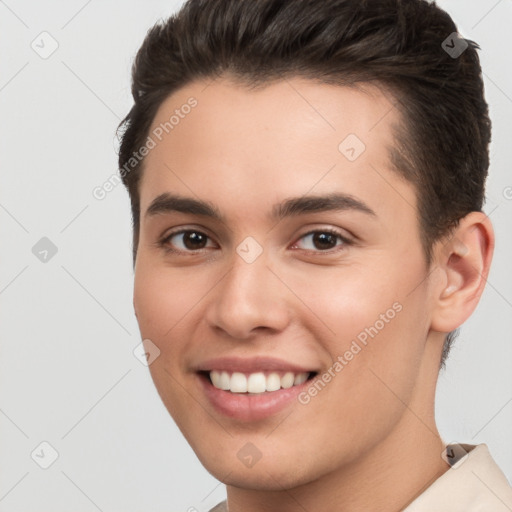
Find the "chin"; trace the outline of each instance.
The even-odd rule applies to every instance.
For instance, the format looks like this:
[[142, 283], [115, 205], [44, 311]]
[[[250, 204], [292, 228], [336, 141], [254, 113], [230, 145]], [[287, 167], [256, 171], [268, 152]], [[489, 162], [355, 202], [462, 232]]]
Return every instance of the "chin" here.
[[307, 483], [315, 478], [297, 472], [297, 468], [290, 465], [276, 464], [265, 464], [261, 461], [251, 468], [246, 468], [239, 465], [227, 464], [219, 464], [215, 462], [211, 464], [203, 464], [207, 471], [218, 480], [227, 485], [239, 488], [258, 491], [281, 491], [298, 487]]
[[[235, 441], [230, 447], [217, 445], [220, 449], [218, 453], [209, 446], [192, 446], [200, 462], [212, 476], [226, 485], [247, 489], [263, 491], [280, 491], [295, 488], [313, 481], [329, 471], [328, 467], [321, 469], [315, 462], [313, 453], [299, 457], [295, 451], [289, 456], [275, 445], [270, 453], [266, 448], [265, 452], [269, 455], [262, 454], [260, 459], [250, 465], [252, 461], [243, 462], [244, 452], [240, 455], [240, 445], [245, 446], [245, 442]], [[250, 453], [252, 449], [248, 448], [245, 453]]]

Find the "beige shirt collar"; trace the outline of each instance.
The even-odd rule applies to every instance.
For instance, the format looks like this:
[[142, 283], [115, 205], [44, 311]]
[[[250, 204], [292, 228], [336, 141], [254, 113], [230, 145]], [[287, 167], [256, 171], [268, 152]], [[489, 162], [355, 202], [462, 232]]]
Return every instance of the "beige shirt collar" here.
[[440, 477], [406, 508], [403, 512], [500, 512], [512, 512], [512, 488], [501, 470], [491, 456], [486, 444], [474, 445], [460, 445], [448, 445], [447, 451], [451, 451], [451, 446], [465, 450], [465, 454], [445, 473]]

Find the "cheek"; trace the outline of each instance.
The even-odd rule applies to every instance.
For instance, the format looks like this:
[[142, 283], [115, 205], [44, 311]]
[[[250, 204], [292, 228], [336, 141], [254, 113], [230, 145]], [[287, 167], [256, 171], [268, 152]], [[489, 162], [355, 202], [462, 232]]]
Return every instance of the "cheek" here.
[[187, 321], [187, 315], [197, 307], [210, 286], [204, 281], [198, 282], [193, 270], [185, 269], [174, 271], [144, 262], [140, 262], [137, 266], [134, 285], [134, 306], [137, 314], [137, 318], [142, 336], [162, 340], [172, 336], [172, 332], [179, 325]]
[[[333, 355], [332, 350], [344, 351], [346, 343], [357, 338], [364, 342], [370, 336], [368, 329], [373, 333], [388, 330], [390, 326], [400, 314], [406, 294], [404, 290], [408, 287], [400, 282], [401, 277], [393, 274], [392, 270], [382, 271], [373, 265], [360, 266], [356, 264], [347, 266], [310, 268], [306, 270], [298, 268], [295, 272], [282, 270], [283, 279], [305, 307], [300, 306], [294, 312], [303, 310], [305, 314], [299, 313], [299, 322], [309, 318], [307, 326], [312, 329], [316, 321], [315, 333], [318, 337], [318, 341], [324, 340], [330, 347], [329, 352]], [[327, 328], [320, 331], [321, 324]]]
[[186, 349], [190, 333], [186, 331], [194, 309], [205, 292], [205, 288], [190, 280], [190, 270], [172, 270], [147, 261], [142, 254], [136, 268], [134, 286], [134, 305], [142, 339], [149, 339], [160, 349], [160, 354], [148, 368], [156, 388], [164, 404], [175, 419], [187, 416], [187, 403], [190, 408], [190, 396], [184, 390], [186, 386], [180, 366], [183, 362], [183, 353]]
[[422, 358], [423, 348], [422, 338], [424, 329], [423, 322], [415, 321], [422, 315], [421, 302], [414, 294], [407, 298], [408, 285], [399, 290], [395, 284], [379, 285], [374, 276], [368, 275], [367, 286], [361, 286], [361, 280], [354, 284], [348, 279], [332, 282], [338, 291], [327, 297], [322, 294], [310, 293], [310, 299], [320, 313], [322, 320], [335, 330], [335, 335], [323, 339], [324, 348], [329, 354], [333, 363], [320, 377], [317, 386], [312, 385], [302, 397], [300, 413], [304, 414], [304, 418], [316, 417], [322, 419], [312, 424], [308, 422], [310, 439], [332, 439], [332, 432], [339, 432], [340, 442], [330, 444], [324, 460], [334, 464], [344, 457], [353, 458], [360, 456], [372, 445], [379, 443], [393, 428], [403, 415], [407, 404], [411, 402]]
[[325, 374], [326, 380], [336, 381], [335, 386], [339, 386], [339, 395], [356, 407], [360, 404], [375, 403], [378, 410], [385, 401], [386, 396], [393, 397], [393, 393], [386, 388], [386, 384], [405, 400], [409, 397], [417, 377], [428, 327], [428, 313], [425, 307], [426, 299], [424, 286], [417, 286], [423, 277], [421, 265], [404, 264], [398, 268], [390, 262], [381, 261], [381, 265], [365, 265], [365, 270], [360, 272], [351, 267], [310, 272], [307, 280], [289, 275], [289, 283], [293, 283], [294, 291], [313, 312], [311, 323], [305, 327], [316, 334], [316, 341], [329, 356], [335, 367], [331, 366], [331, 374], [343, 376], [337, 379]]

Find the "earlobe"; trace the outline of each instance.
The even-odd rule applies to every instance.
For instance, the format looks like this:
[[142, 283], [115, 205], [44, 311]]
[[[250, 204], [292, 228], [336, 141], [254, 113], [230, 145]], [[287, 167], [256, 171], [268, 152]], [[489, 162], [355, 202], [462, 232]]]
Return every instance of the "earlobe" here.
[[436, 263], [443, 277], [434, 291], [434, 297], [435, 303], [432, 320], [432, 329], [441, 332], [451, 332], [465, 322], [475, 309], [479, 301], [487, 280], [494, 248], [494, 232], [489, 218], [482, 212], [471, 212], [459, 222], [458, 226], [448, 238], [440, 243], [436, 249]]

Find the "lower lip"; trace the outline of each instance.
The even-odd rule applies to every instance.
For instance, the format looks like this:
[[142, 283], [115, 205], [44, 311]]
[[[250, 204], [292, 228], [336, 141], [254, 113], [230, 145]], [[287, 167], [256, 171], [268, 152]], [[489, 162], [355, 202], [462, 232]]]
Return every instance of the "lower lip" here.
[[267, 418], [280, 412], [288, 406], [297, 401], [297, 397], [304, 389], [310, 385], [311, 379], [305, 382], [287, 389], [282, 389], [275, 391], [258, 394], [242, 393], [234, 393], [216, 388], [205, 374], [198, 374], [199, 379], [205, 394], [217, 411], [226, 416], [243, 421], [255, 421]]

